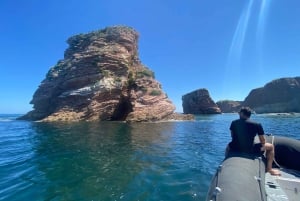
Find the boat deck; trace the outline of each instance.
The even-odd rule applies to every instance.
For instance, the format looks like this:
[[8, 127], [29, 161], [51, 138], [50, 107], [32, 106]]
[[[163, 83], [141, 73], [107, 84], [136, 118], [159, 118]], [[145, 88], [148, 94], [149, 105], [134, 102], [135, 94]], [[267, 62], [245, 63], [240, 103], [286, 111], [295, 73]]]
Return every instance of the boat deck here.
[[265, 187], [267, 195], [267, 200], [270, 201], [299, 201], [300, 199], [300, 172], [290, 170], [286, 169], [281, 169], [281, 176], [273, 176], [269, 173], [266, 173], [265, 180]]

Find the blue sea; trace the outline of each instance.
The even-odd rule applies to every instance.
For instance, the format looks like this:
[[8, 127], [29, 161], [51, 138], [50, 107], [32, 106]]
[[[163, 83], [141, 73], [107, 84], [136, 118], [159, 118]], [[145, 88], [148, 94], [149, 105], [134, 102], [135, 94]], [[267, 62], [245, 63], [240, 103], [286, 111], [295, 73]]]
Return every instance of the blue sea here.
[[[95, 122], [65, 123], [48, 123], [21, 121], [15, 120], [19, 115], [0, 115], [0, 201], [22, 201], [26, 200], [45, 201], [130, 201], [181, 201], [204, 200], [212, 177], [216, 168], [223, 159], [225, 147], [230, 140], [229, 126], [232, 120], [238, 118], [237, 114], [224, 114], [220, 115], [214, 115], [196, 116], [196, 121], [181, 121], [154, 123]], [[269, 114], [267, 115], [255, 115], [251, 118], [262, 123], [266, 133], [300, 139], [300, 114]]]

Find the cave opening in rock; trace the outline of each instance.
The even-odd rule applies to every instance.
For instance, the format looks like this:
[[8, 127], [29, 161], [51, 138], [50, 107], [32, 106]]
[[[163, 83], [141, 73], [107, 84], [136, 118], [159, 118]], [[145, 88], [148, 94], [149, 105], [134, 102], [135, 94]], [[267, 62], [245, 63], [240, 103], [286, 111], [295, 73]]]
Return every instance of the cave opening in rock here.
[[133, 107], [129, 99], [125, 97], [122, 97], [117, 107], [112, 116], [112, 119], [110, 120], [117, 121], [122, 121], [126, 120], [127, 117], [129, 113], [133, 111]]

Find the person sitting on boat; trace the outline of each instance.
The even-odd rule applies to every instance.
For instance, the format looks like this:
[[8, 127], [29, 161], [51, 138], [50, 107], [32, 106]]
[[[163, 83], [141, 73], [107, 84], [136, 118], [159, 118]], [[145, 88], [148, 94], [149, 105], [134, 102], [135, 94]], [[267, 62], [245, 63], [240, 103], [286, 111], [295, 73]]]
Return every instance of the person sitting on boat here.
[[[229, 144], [229, 150], [235, 152], [241, 152], [249, 154], [255, 154], [260, 153], [266, 151], [267, 165], [267, 171], [272, 175], [280, 175], [280, 171], [272, 168], [272, 165], [274, 157], [274, 146], [270, 143], [266, 143], [264, 135], [264, 131], [262, 126], [260, 123], [250, 120], [251, 113], [251, 109], [248, 107], [242, 107], [239, 112], [239, 119], [232, 121], [230, 127], [232, 140]], [[257, 134], [260, 142], [260, 144], [254, 144], [254, 139]]]

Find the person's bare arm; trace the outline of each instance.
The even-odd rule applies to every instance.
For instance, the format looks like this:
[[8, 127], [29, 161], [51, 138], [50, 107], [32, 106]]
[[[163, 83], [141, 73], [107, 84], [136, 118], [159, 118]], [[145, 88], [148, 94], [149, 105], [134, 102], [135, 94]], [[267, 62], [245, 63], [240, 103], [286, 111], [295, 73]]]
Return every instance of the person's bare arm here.
[[264, 145], [266, 141], [264, 135], [258, 135], [260, 143], [263, 145]]

